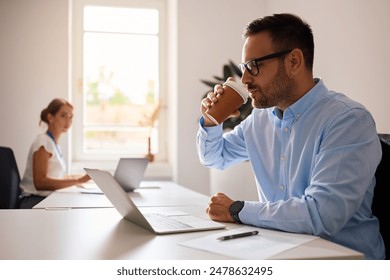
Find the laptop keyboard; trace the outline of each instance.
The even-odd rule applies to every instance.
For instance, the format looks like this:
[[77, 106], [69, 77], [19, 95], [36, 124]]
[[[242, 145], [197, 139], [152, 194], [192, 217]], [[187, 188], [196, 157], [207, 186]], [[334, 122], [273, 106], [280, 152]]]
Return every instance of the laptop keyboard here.
[[152, 226], [153, 228], [173, 230], [176, 229], [190, 228], [192, 227], [188, 225], [177, 220], [171, 216], [167, 216], [162, 214], [154, 213], [145, 213], [144, 215]]

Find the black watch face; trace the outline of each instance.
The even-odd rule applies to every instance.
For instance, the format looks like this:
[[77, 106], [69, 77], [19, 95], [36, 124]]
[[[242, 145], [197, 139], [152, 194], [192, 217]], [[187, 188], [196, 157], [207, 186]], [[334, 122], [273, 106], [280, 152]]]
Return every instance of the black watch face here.
[[241, 201], [236, 201], [230, 206], [229, 211], [232, 215], [235, 214], [239, 213], [243, 207], [244, 205], [245, 204]]

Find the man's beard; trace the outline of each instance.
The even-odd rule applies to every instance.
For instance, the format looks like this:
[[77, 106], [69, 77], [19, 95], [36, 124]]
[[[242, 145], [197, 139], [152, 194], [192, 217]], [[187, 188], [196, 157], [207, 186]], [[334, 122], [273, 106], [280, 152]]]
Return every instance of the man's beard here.
[[[252, 98], [252, 106], [255, 108], [268, 108], [276, 106], [282, 108], [290, 106], [294, 101], [294, 96], [293, 91], [295, 87], [294, 82], [287, 75], [283, 64], [281, 62], [275, 77], [271, 83], [267, 86], [262, 88], [258, 86], [252, 88], [257, 90], [257, 95], [255, 95], [255, 99]], [[264, 94], [265, 91], [268, 94]]]

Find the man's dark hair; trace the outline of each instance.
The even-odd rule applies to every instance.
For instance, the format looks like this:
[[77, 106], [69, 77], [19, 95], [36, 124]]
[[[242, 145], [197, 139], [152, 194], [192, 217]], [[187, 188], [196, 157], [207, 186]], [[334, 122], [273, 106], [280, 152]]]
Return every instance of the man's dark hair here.
[[243, 35], [246, 38], [261, 32], [265, 32], [269, 34], [276, 49], [275, 52], [298, 48], [303, 52], [306, 67], [311, 70], [313, 69], [314, 51], [314, 42], [312, 30], [309, 24], [296, 15], [284, 13], [282, 14], [276, 14], [256, 19], [251, 22], [245, 27]]

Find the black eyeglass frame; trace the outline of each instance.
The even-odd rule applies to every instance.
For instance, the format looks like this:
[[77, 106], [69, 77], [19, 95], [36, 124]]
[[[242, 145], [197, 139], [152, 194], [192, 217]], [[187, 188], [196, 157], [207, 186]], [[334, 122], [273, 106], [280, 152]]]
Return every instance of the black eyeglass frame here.
[[[258, 75], [259, 71], [258, 63], [262, 61], [280, 57], [292, 51], [294, 49], [289, 49], [291, 50], [286, 50], [270, 54], [259, 58], [248, 60], [247, 62], [239, 64], [238, 67], [242, 73], [243, 74], [245, 69], [247, 70], [250, 75], [254, 76]], [[253, 72], [254, 68], [250, 68], [249, 69], [248, 64], [251, 63], [256, 66], [256, 71], [255, 73]]]

